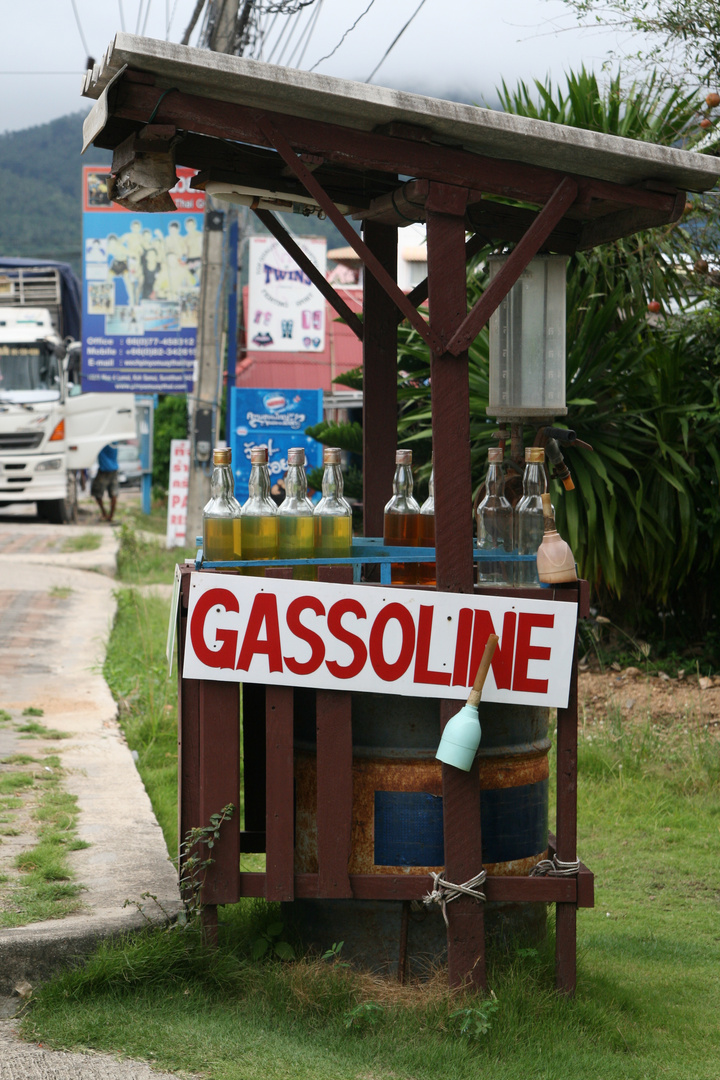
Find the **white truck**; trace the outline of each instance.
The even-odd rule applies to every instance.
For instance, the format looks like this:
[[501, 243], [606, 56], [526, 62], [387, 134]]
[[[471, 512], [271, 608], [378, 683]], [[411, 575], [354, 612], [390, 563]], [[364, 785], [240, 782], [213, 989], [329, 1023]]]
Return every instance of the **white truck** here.
[[80, 470], [91, 468], [104, 444], [136, 438], [134, 396], [130, 394], [80, 393], [81, 345], [65, 335], [68, 329], [79, 336], [78, 286], [71, 269], [62, 264], [0, 258], [0, 505], [35, 502], [40, 516], [53, 523], [69, 523], [77, 519], [77, 489]]

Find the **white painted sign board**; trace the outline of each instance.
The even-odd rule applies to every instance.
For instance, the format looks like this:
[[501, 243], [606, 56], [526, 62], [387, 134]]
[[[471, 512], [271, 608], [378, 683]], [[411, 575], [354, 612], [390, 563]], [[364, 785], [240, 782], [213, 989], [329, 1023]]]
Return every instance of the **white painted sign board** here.
[[169, 473], [166, 539], [166, 547], [169, 551], [174, 547], [184, 547], [186, 543], [186, 528], [191, 442], [187, 439], [171, 440]]
[[191, 575], [187, 633], [183, 669], [185, 678], [296, 686], [465, 700], [490, 633], [497, 633], [500, 639], [483, 694], [483, 700], [564, 708], [568, 702], [577, 613], [575, 603], [500, 597], [422, 591], [196, 573]]
[[[249, 276], [248, 309], [246, 317], [247, 342], [249, 349], [268, 352], [322, 352], [325, 347], [325, 300], [305, 273], [273, 237], [251, 237], [249, 241]], [[324, 278], [326, 271], [326, 238], [296, 238], [296, 242]]]

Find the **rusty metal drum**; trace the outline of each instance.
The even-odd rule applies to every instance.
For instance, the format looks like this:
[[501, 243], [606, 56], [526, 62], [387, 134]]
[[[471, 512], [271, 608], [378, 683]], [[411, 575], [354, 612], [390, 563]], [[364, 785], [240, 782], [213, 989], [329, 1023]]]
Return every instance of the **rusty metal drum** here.
[[[350, 874], [427, 874], [444, 866], [441, 767], [435, 756], [440, 734], [438, 701], [373, 694], [354, 694], [352, 706], [353, 752], [353, 820]], [[483, 738], [479, 749], [482, 827], [482, 864], [490, 875], [526, 875], [547, 853], [549, 768], [548, 709], [535, 707], [481, 703], [479, 712]], [[380, 953], [387, 950], [396, 961], [400, 902], [315, 901], [294, 903], [293, 910], [312, 939], [322, 931], [321, 948], [342, 938], [353, 954], [376, 967]], [[313, 693], [304, 691], [302, 704], [296, 700], [295, 797], [295, 872], [317, 872], [315, 727]], [[545, 904], [487, 904], [486, 925], [489, 934], [535, 944], [545, 933], [546, 911]], [[411, 927], [423, 953], [437, 959], [445, 944], [442, 918], [414, 919], [426, 923], [424, 931]], [[379, 929], [385, 924], [389, 934], [383, 935]]]

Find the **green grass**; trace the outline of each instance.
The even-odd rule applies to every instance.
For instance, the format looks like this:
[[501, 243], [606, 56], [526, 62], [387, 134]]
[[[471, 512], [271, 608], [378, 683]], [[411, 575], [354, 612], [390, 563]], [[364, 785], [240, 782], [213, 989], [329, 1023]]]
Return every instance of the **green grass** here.
[[[4, 781], [16, 780], [15, 790], [33, 788], [38, 802], [31, 814], [37, 825], [37, 843], [29, 850], [22, 852], [15, 858], [14, 865], [21, 873], [15, 878], [5, 878], [5, 884], [10, 883], [0, 913], [0, 927], [14, 927], [70, 914], [80, 908], [82, 887], [74, 882], [67, 856], [69, 852], [87, 847], [87, 843], [77, 838], [76, 827], [78, 812], [75, 797], [61, 789], [62, 770], [59, 759], [54, 755], [45, 758], [38, 773], [8, 773], [0, 777], [0, 792]], [[16, 829], [3, 830], [3, 835], [19, 835]], [[18, 798], [17, 810], [23, 805]]]
[[[308, 1078], [315, 1080], [471, 1080], [485, 1073], [497, 1080], [646, 1080], [717, 1080], [720, 1055], [720, 936], [718, 932], [720, 797], [720, 746], [687, 717], [662, 727], [650, 722], [628, 726], [617, 711], [600, 724], [586, 722], [579, 743], [579, 855], [596, 874], [596, 908], [578, 911], [578, 989], [574, 1000], [559, 999], [554, 990], [552, 930], [544, 947], [491, 956], [488, 976], [495, 999], [448, 994], [443, 973], [426, 983], [404, 987], [357, 973], [336, 960], [251, 961], [253, 944], [280, 916], [277, 908], [254, 900], [221, 911], [221, 947], [210, 951], [192, 928], [143, 933], [119, 946], [104, 945], [86, 966], [39, 988], [23, 1024], [25, 1035], [52, 1045], [86, 1047], [138, 1056], [164, 1068], [194, 1070], [217, 1080]], [[121, 706], [122, 723], [171, 848], [175, 846], [176, 721], [174, 681], [166, 682], [164, 647], [168, 604], [130, 590], [122, 594], [104, 672]]]
[[71, 587], [65, 586], [52, 586], [49, 591], [50, 596], [57, 599], [66, 599], [70, 597], [74, 591]]
[[42, 724], [36, 721], [31, 721], [17, 726], [17, 730], [22, 733], [24, 738], [29, 738], [40, 737], [52, 740], [59, 740], [71, 737], [69, 733], [63, 732], [57, 729], [49, 728]]
[[100, 535], [96, 532], [90, 532], [67, 538], [62, 545], [63, 552], [72, 552], [91, 551], [99, 549], [102, 541]]
[[163, 583], [172, 584], [174, 577], [175, 565], [195, 555], [196, 548], [166, 550], [163, 537], [158, 537], [157, 541], [147, 539], [141, 536], [131, 527], [123, 523], [120, 529], [119, 538], [120, 543], [117, 559], [117, 576], [119, 580], [128, 584], [139, 585]]

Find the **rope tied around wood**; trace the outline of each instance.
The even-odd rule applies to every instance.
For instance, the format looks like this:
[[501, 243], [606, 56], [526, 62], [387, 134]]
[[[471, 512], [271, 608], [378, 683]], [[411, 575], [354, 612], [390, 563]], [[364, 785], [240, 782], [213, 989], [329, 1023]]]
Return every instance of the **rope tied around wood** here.
[[467, 896], [479, 902], [486, 902], [486, 896], [480, 887], [484, 884], [487, 875], [485, 870], [481, 870], [479, 874], [463, 884], [456, 884], [446, 881], [443, 877], [443, 872], [430, 872], [433, 882], [433, 889], [422, 898], [424, 905], [429, 906], [434, 903], [441, 905], [442, 913], [446, 926], [449, 926], [446, 910], [447, 904], [461, 896]]
[[543, 859], [534, 866], [530, 872], [529, 876], [541, 876], [564, 877], [572, 876], [578, 873], [580, 869], [580, 860], [566, 862], [558, 859], [557, 855], [553, 855], [552, 859]]

